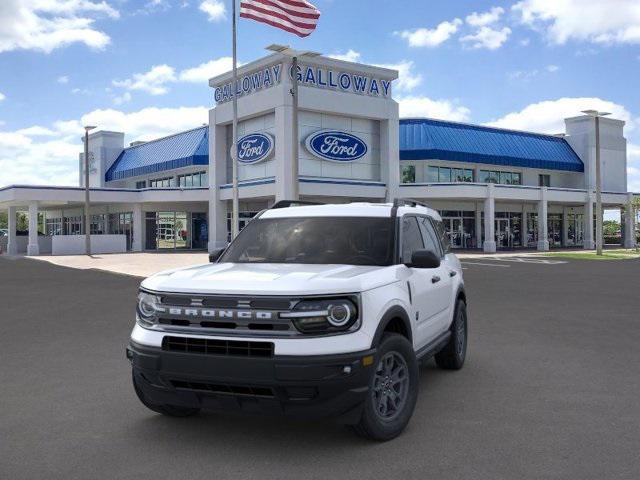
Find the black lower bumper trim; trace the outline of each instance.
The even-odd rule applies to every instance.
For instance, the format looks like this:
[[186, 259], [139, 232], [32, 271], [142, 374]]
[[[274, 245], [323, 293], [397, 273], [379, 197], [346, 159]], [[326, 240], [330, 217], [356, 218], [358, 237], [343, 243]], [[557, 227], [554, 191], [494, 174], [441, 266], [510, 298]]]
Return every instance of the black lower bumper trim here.
[[375, 355], [375, 350], [347, 354], [314, 356], [274, 356], [270, 358], [255, 358], [209, 355], [167, 351], [157, 348], [131, 343], [127, 349], [127, 356], [131, 361], [136, 382], [148, 400], [156, 404], [201, 408], [220, 411], [235, 411], [251, 413], [263, 413], [305, 418], [337, 417], [345, 423], [356, 423], [360, 416], [360, 409], [368, 391], [374, 362], [363, 363], [363, 358]]

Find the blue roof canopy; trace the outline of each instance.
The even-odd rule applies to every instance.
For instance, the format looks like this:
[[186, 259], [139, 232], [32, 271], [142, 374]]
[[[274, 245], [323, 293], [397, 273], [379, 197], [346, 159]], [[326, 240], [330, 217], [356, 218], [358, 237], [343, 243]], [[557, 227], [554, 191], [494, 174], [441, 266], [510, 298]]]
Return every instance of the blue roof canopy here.
[[515, 131], [429, 119], [402, 119], [400, 123], [400, 160], [423, 160], [434, 159], [520, 167], [584, 172], [584, 165], [565, 139], [555, 136]]
[[121, 180], [122, 179], [196, 165], [209, 165], [208, 146], [208, 125], [124, 149], [113, 164], [105, 174], [105, 181]]

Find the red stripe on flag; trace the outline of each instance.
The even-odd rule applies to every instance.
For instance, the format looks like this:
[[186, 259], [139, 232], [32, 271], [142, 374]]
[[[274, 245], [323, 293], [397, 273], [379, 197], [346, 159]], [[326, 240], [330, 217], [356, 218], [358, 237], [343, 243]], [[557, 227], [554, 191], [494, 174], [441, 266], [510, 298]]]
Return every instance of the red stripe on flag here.
[[308, 29], [314, 29], [316, 25], [316, 22], [311, 23], [307, 23], [302, 21], [298, 21], [297, 18], [285, 15], [274, 10], [267, 9], [248, 4], [245, 6], [241, 7], [241, 11], [244, 10], [250, 10], [267, 16], [276, 17], [291, 23], [293, 25], [301, 28]]
[[240, 16], [244, 18], [252, 19], [259, 22], [264, 23], [269, 25], [289, 32], [297, 35], [301, 37], [307, 37], [311, 32], [307, 33], [303, 33], [296, 29], [288, 27], [279, 23], [257, 16], [250, 13], [241, 13]]
[[[280, 4], [281, 2], [278, 3], [271, 0], [251, 0], [251, 3], [259, 3], [264, 5], [264, 8], [268, 8], [272, 7], [275, 9], [279, 10], [288, 15], [295, 17], [315, 19], [318, 19], [320, 15], [319, 12], [315, 13], [297, 11], [291, 10]], [[241, 3], [241, 5], [247, 5], [248, 1], [244, 0]]]

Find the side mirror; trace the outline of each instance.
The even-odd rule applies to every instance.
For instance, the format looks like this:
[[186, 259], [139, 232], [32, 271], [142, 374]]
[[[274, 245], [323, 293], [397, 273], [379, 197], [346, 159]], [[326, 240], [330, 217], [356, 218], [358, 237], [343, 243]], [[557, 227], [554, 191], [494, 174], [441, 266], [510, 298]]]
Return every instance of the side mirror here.
[[216, 263], [217, 261], [225, 250], [225, 248], [218, 248], [209, 253], [209, 262], [212, 263]]
[[409, 267], [416, 268], [424, 268], [426, 269], [437, 268], [441, 265], [440, 257], [430, 250], [417, 250], [412, 253], [411, 263], [406, 265]]

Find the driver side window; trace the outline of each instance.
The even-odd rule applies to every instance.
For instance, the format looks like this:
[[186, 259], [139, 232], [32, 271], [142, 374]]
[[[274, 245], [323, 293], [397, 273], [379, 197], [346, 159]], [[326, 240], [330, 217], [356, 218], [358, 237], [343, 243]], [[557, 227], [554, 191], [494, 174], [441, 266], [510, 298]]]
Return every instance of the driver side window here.
[[402, 222], [402, 263], [411, 263], [412, 253], [416, 250], [424, 249], [424, 245], [416, 217], [410, 216], [404, 216]]

